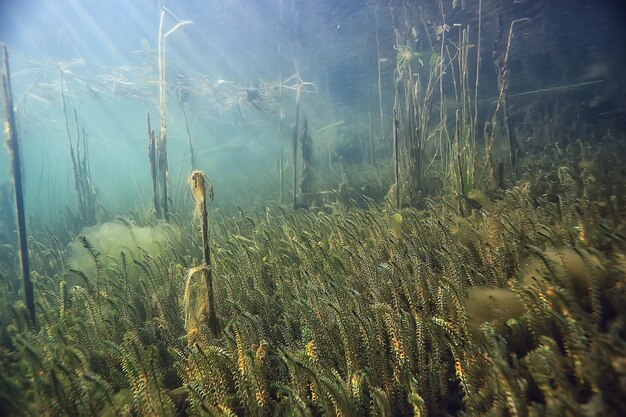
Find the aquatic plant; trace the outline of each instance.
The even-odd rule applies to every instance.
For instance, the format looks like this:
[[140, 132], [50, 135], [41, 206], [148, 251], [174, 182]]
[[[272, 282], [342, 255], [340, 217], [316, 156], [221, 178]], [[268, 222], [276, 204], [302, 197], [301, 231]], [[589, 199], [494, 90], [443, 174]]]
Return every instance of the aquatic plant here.
[[[200, 220], [201, 224], [202, 244], [202, 249], [204, 264], [200, 267], [190, 269], [186, 277], [184, 302], [185, 306], [185, 326], [187, 330], [190, 344], [194, 343], [200, 328], [205, 320], [214, 337], [219, 335], [220, 329], [219, 321], [216, 315], [213, 275], [210, 244], [210, 232], [208, 220], [207, 206], [213, 201], [214, 193], [212, 184], [202, 171], [194, 171], [189, 178], [189, 184], [196, 203], [194, 217]], [[197, 274], [205, 281], [200, 285], [194, 283], [194, 278]]]
[[[168, 224], [155, 220], [147, 207], [129, 210], [125, 218], [84, 229], [76, 239], [70, 226], [32, 220], [31, 263], [39, 329], [30, 326], [28, 311], [15, 290], [14, 248], [0, 263], [0, 347], [0, 414], [4, 415], [301, 416], [492, 416], [624, 415], [626, 284], [626, 170], [617, 155], [624, 155], [623, 141], [604, 143], [602, 149], [580, 140], [531, 150], [503, 189], [492, 193], [482, 181], [476, 143], [477, 87], [469, 86], [470, 29], [441, 22], [431, 30], [442, 42], [437, 53], [415, 39], [414, 26], [401, 22], [397, 45], [397, 97], [394, 118], [395, 164], [334, 165], [315, 176], [328, 198], [317, 208], [296, 209], [251, 202], [249, 208], [216, 209], [207, 211], [213, 197], [213, 186], [201, 170], [193, 172], [189, 180], [203, 244], [197, 244], [197, 225], [189, 221], [190, 199], [186, 188], [170, 190], [188, 198], [167, 205]], [[248, 196], [276, 195], [276, 183], [251, 175], [245, 178]], [[457, 83], [455, 101], [446, 109], [441, 88], [444, 75]], [[297, 142], [306, 168], [310, 143], [304, 121]], [[431, 174], [438, 173], [440, 195], [427, 192]], [[151, 160], [156, 161], [155, 134], [149, 126]], [[305, 196], [308, 173], [302, 172], [300, 196]], [[444, 42], [457, 31], [458, 44]], [[67, 224], [76, 223], [67, 212]]]
[[[22, 369], [1, 382], [5, 393], [21, 392], [0, 402], [6, 411], [27, 403], [34, 414], [49, 415], [137, 414], [144, 415], [313, 415], [421, 415], [560, 414], [566, 411], [581, 413], [593, 410], [609, 416], [621, 413], [619, 381], [624, 348], [618, 341], [623, 328], [624, 278], [624, 241], [601, 226], [611, 215], [601, 216], [592, 206], [571, 203], [583, 197], [580, 183], [561, 173], [557, 194], [560, 204], [542, 200], [533, 189], [542, 185], [532, 176], [497, 199], [483, 198], [480, 207], [461, 217], [456, 206], [443, 200], [427, 200], [427, 210], [398, 209], [369, 200], [365, 209], [314, 211], [273, 209], [247, 214], [215, 213], [211, 250], [219, 261], [219, 279], [214, 282], [216, 316], [225, 323], [219, 338], [188, 326], [196, 320], [207, 319], [193, 314], [208, 311], [206, 288], [194, 294], [206, 268], [188, 269], [188, 252], [201, 261], [205, 255], [181, 234], [177, 244], [190, 249], [170, 249], [158, 256], [146, 255], [134, 262], [141, 274], [129, 280], [127, 255], [104, 269], [102, 255], [91, 249], [95, 272], [58, 282], [51, 276], [37, 276], [40, 331], [30, 330], [23, 320], [23, 308], [16, 308], [9, 328], [14, 351], [0, 350], [2, 370]], [[554, 166], [572, 166], [572, 175], [586, 175], [576, 162], [561, 161]], [[544, 175], [534, 168], [528, 175]]]
[[[151, 165], [151, 171], [153, 179], [153, 189], [158, 196], [154, 198], [161, 200], [160, 204], [161, 210], [156, 211], [157, 217], [160, 212], [165, 220], [169, 220], [168, 177], [167, 138], [167, 108], [165, 42], [166, 38], [174, 33], [179, 29], [193, 22], [186, 20], [181, 20], [161, 4], [158, 38], [158, 45], [157, 50], [158, 58], [159, 80], [159, 125], [158, 138], [151, 130], [148, 115], [149, 154]], [[173, 27], [166, 32], [164, 31], [165, 15], [174, 17], [177, 22]], [[154, 181], [155, 171], [157, 174], [157, 187], [154, 187]], [[156, 193], [157, 189], [160, 193]]]
[[[477, 87], [473, 98], [469, 86], [469, 50], [473, 45], [469, 44], [469, 28], [457, 28], [460, 37], [456, 43], [449, 39], [450, 26], [445, 23], [445, 14], [440, 17], [442, 24], [431, 31], [417, 32], [417, 18], [422, 11], [419, 5], [408, 2], [399, 2], [391, 7], [395, 27], [396, 41], [394, 47], [396, 51], [395, 90], [393, 125], [394, 168], [396, 172], [396, 183], [390, 195], [395, 193], [399, 205], [422, 206], [424, 198], [433, 187], [427, 180], [426, 174], [438, 163], [446, 167], [446, 186], [460, 195], [461, 205], [467, 191], [474, 188], [476, 159], [476, 140], [475, 127], [477, 114], [476, 101]], [[449, 81], [454, 89], [454, 100], [452, 106], [454, 125], [448, 126], [449, 112], [444, 81]], [[439, 42], [438, 51], [433, 47], [435, 41]], [[423, 45], [421, 50], [416, 49], [415, 45]], [[439, 107], [435, 113], [437, 103]]]
[[[77, 226], [82, 227], [94, 225], [97, 221], [96, 216], [96, 210], [97, 204], [95, 187], [92, 182], [87, 141], [87, 135], [84, 128], [79, 127], [78, 115], [74, 103], [73, 97], [69, 86], [65, 81], [61, 70], [61, 98], [65, 124], [69, 147], [70, 159], [72, 163], [72, 171], [74, 182], [74, 187], [77, 195], [78, 203], [78, 219]], [[66, 88], [70, 99], [76, 131], [75, 146], [74, 146], [68, 120], [65, 93]], [[81, 151], [81, 143], [82, 145], [82, 154]]]
[[[514, 171], [518, 160], [521, 156], [520, 144], [516, 136], [514, 123], [510, 115], [509, 104], [509, 75], [510, 71], [509, 64], [509, 60], [514, 27], [517, 24], [524, 22], [530, 22], [529, 18], [514, 19], [510, 24], [506, 43], [506, 47], [502, 48], [500, 44], [502, 43], [503, 39], [499, 39], [494, 51], [494, 62], [497, 71], [499, 92], [496, 106], [489, 129], [487, 130], [486, 145], [488, 160], [492, 160], [493, 142], [495, 133], [498, 125], [498, 117], [501, 112], [502, 121], [506, 130], [510, 151], [510, 164]], [[495, 173], [495, 167], [491, 166], [491, 170]], [[500, 38], [504, 37], [500, 34]]]
[[6, 118], [5, 127], [4, 131], [7, 137], [7, 146], [11, 159], [11, 165], [14, 183], [16, 207], [18, 226], [18, 235], [20, 260], [24, 298], [32, 323], [36, 323], [34, 292], [30, 274], [29, 256], [26, 229], [26, 224], [23, 191], [22, 188], [22, 161], [15, 117], [11, 84], [11, 77], [7, 45], [2, 44], [2, 51], [3, 70], [2, 77], [4, 111]]
[[300, 178], [298, 186], [301, 200], [299, 206], [302, 207], [310, 207], [312, 199], [313, 171], [312, 163], [313, 157], [313, 148], [312, 139], [309, 132], [308, 123], [306, 116], [303, 119], [303, 130], [300, 136], [300, 144], [302, 159], [302, 164]]
[[[466, 210], [468, 194], [471, 190], [486, 188], [478, 169], [482, 164], [482, 159], [478, 156], [477, 137], [477, 87], [472, 95], [470, 83], [470, 73], [469, 63], [470, 49], [474, 47], [470, 42], [470, 27], [458, 27], [459, 34], [457, 42], [456, 51], [451, 52], [449, 44], [445, 46], [453, 81], [455, 98], [454, 128], [452, 138], [448, 137], [448, 154], [447, 161], [449, 165], [447, 180], [450, 188], [459, 196], [459, 206], [462, 210]], [[480, 61], [480, 49], [476, 47], [476, 59]], [[478, 80], [480, 76], [478, 67], [473, 75]], [[446, 35], [442, 31], [441, 35], [443, 43]]]

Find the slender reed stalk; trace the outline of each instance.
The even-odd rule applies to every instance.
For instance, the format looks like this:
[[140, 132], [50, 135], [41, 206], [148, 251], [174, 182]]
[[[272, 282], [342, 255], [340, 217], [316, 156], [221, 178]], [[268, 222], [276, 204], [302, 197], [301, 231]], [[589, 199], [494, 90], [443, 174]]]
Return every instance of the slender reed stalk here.
[[[283, 104], [282, 75], [281, 70], [279, 66], [279, 113], [277, 131], [278, 138], [279, 144], [279, 165], [280, 203], [282, 204], [284, 201], [284, 175], [283, 171], [284, 165], [284, 152], [283, 135], [282, 128], [283, 120], [282, 122]], [[280, 47], [279, 49], [279, 56], [280, 54]]]
[[464, 214], [464, 204], [466, 195], [465, 180], [462, 158], [461, 144], [462, 138], [462, 124], [461, 113], [458, 108], [455, 113], [455, 142], [454, 144], [456, 156], [456, 164], [458, 172], [459, 180], [459, 189], [461, 197], [459, 207], [461, 214]]
[[313, 179], [312, 178], [312, 167], [311, 167], [313, 148], [311, 137], [309, 134], [307, 117], [303, 116], [303, 131], [300, 137], [300, 143], [302, 159], [301, 175], [300, 178], [299, 185], [301, 200], [301, 206], [308, 207]]
[[163, 27], [165, 14], [165, 10], [162, 10], [160, 16], [158, 43], [157, 49], [158, 57], [159, 81], [159, 106], [160, 110], [159, 117], [160, 121], [159, 138], [155, 146], [158, 163], [160, 182], [162, 194], [161, 206], [163, 217], [168, 221], [169, 214], [167, 188], [168, 166], [167, 150], [166, 146], [167, 138], [167, 126], [166, 117], [167, 113], [166, 90], [166, 81], [165, 46], [164, 48], [165, 37], [163, 33]]
[[302, 83], [299, 66], [297, 60], [295, 64], [297, 84], [296, 89], [296, 108], [295, 121], [293, 133], [292, 144], [293, 168], [293, 206], [295, 209], [297, 202], [297, 156], [298, 152], [299, 130], [299, 121], [300, 107], [301, 89]]
[[400, 174], [399, 161], [399, 145], [398, 140], [399, 122], [397, 114], [397, 109], [395, 104], [393, 110], [393, 136], [392, 134], [393, 142], [394, 171], [394, 176], [395, 184], [394, 182], [395, 191], [394, 195], [395, 199], [396, 208], [400, 209], [400, 189], [399, 178]]
[[64, 114], [64, 117], [69, 146], [70, 156], [72, 164], [74, 180], [75, 189], [77, 193], [78, 203], [78, 207], [79, 213], [83, 213], [84, 209], [84, 199], [82, 193], [82, 188], [80, 185], [80, 176], [78, 172], [78, 166], [74, 149], [67, 116], [66, 102], [65, 98], [64, 85], [63, 73], [61, 71], [61, 90], [62, 106]]
[[482, 0], [478, 0], [478, 20], [477, 41], [477, 45], [476, 49], [477, 53], [476, 60], [475, 85], [474, 98], [474, 115], [473, 128], [476, 133], [478, 130], [478, 94], [480, 74], [481, 54], [481, 45], [482, 23]]
[[378, 94], [379, 108], [380, 120], [381, 142], [385, 144], [384, 115], [382, 97], [382, 86], [381, 67], [382, 59], [380, 53], [380, 47], [379, 30], [377, 14], [378, 6], [376, 5], [374, 10], [376, 23], [376, 27], [375, 34], [376, 38], [377, 58], [377, 78]]
[[[165, 43], [166, 38], [180, 28], [193, 22], [187, 20], [183, 21], [179, 19], [172, 13], [164, 7], [162, 7], [160, 15], [157, 50], [159, 75], [159, 115], [160, 123], [158, 140], [155, 147], [156, 157], [158, 161], [157, 166], [161, 189], [162, 193], [161, 198], [161, 205], [163, 217], [169, 221], [169, 210], [168, 187], [167, 182], [168, 176], [167, 137], [167, 113], [166, 74]], [[164, 34], [164, 24], [166, 11], [179, 22]]]
[[414, 38], [417, 22], [412, 21], [414, 16], [419, 15], [418, 6], [413, 2], [404, 1], [402, 5], [402, 12], [392, 8], [392, 17], [396, 25], [395, 32], [396, 36], [395, 49], [397, 51], [395, 75], [396, 93], [395, 103], [396, 113], [394, 117], [399, 123], [396, 141], [400, 152], [398, 157], [404, 169], [405, 174], [400, 184], [405, 190], [403, 199], [413, 205], [423, 204], [423, 193], [427, 186], [426, 180], [428, 171], [432, 166], [438, 156], [437, 146], [430, 146], [437, 138], [441, 144], [441, 131], [445, 128], [443, 116], [438, 122], [431, 123], [432, 106], [436, 99], [437, 91], [441, 91], [440, 80], [444, 73], [440, 60], [444, 58], [432, 52], [428, 61], [421, 59], [427, 57], [427, 52], [416, 49]]
[[369, 114], [368, 112], [369, 120], [369, 155], [370, 163], [373, 167], [374, 163], [374, 154], [373, 135], [372, 116], [371, 111]]
[[181, 108], [183, 113], [186, 129], [186, 130], [190, 152], [190, 158], [192, 172], [196, 167], [195, 152], [193, 145], [189, 127], [188, 120], [184, 104], [182, 102], [181, 104]]
[[521, 151], [520, 146], [515, 134], [514, 123], [510, 116], [508, 101], [509, 96], [508, 89], [508, 82], [510, 70], [508, 65], [514, 27], [518, 23], [532, 21], [528, 18], [520, 18], [512, 21], [509, 28], [506, 46], [504, 53], [498, 52], [497, 44], [494, 52], [494, 56], [498, 77], [499, 94], [495, 110], [492, 119], [492, 134], [496, 135], [497, 129], [497, 115], [501, 112], [508, 139], [510, 151], [510, 160], [513, 171], [516, 166], [517, 160], [520, 156]]
[[148, 111], [146, 114], [148, 134], [148, 140], [149, 138], [148, 146], [150, 166], [150, 170], [153, 193], [153, 205], [156, 217], [159, 218], [161, 217], [161, 207], [160, 209], [158, 194], [159, 194], [158, 187], [157, 167], [156, 154], [156, 135], [155, 131], [151, 128], [150, 115]]
[[11, 84], [8, 51], [6, 45], [2, 45], [3, 61], [4, 72], [2, 76], [3, 91], [4, 97], [4, 112], [6, 116], [6, 121], [5, 132], [7, 135], [7, 147], [12, 160], [12, 170], [14, 181], [16, 201], [16, 207], [18, 223], [18, 235], [20, 250], [20, 255], [24, 295], [24, 299], [30, 318], [31, 322], [35, 327], [36, 323], [34, 296], [34, 290], [30, 275], [30, 270], [25, 219], [25, 209], [22, 185], [22, 165], [20, 148], [15, 117]]
[[201, 222], [202, 244], [204, 262], [205, 266], [202, 270], [207, 291], [208, 309], [208, 325], [213, 335], [216, 337], [220, 334], [220, 327], [215, 308], [215, 301], [213, 283], [213, 274], [211, 258], [210, 237], [208, 223], [207, 205], [211, 203], [214, 197], [212, 184], [208, 179], [205, 173], [201, 171], [194, 171], [189, 179], [192, 194], [196, 202], [196, 207], [193, 215], [200, 218]]
[[[97, 223], [96, 214], [96, 192], [92, 182], [91, 177], [87, 140], [87, 135], [84, 128], [80, 129], [77, 112], [69, 86], [65, 81], [61, 71], [61, 96], [66, 130], [68, 138], [70, 155], [73, 171], [74, 186], [77, 194], [79, 218], [82, 226], [91, 225]], [[65, 96], [65, 89], [66, 87], [72, 108], [76, 132], [76, 146], [74, 147], [71, 133], [70, 133]], [[83, 148], [81, 153], [81, 144], [82, 142]]]

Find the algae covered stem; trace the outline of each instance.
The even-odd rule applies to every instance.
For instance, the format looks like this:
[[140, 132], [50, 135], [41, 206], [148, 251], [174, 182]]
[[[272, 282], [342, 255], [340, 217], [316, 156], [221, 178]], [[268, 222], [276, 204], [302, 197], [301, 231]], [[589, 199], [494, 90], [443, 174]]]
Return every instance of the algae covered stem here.
[[220, 330], [215, 308], [215, 303], [212, 266], [211, 260], [210, 239], [208, 223], [208, 219], [207, 204], [211, 203], [214, 197], [212, 185], [205, 173], [201, 171], [194, 171], [189, 178], [189, 182], [196, 205], [193, 217], [200, 218], [201, 222], [202, 243], [204, 263], [205, 265], [202, 270], [204, 277], [207, 291], [208, 307], [208, 324], [214, 336], [218, 336]]
[[5, 129], [7, 136], [7, 147], [12, 160], [12, 168], [15, 190], [18, 225], [18, 233], [20, 249], [20, 255], [22, 274], [25, 303], [29, 313], [33, 326], [36, 322], [33, 285], [30, 276], [30, 270], [28, 254], [28, 246], [25, 221], [25, 212], [21, 173], [22, 173], [22, 165], [20, 149], [16, 126], [10, 78], [10, 69], [8, 55], [8, 51], [6, 45], [2, 45], [3, 64], [4, 72], [2, 77], [4, 100], [4, 111], [7, 119]]
[[160, 172], [160, 176], [162, 196], [162, 213], [165, 220], [169, 220], [168, 195], [167, 188], [168, 170], [167, 147], [166, 148], [167, 138], [167, 125], [166, 121], [167, 107], [166, 92], [165, 63], [165, 51], [164, 44], [166, 35], [163, 34], [163, 28], [165, 12], [166, 11], [162, 10], [160, 16], [158, 46], [159, 84], [159, 101], [160, 111], [159, 115], [160, 123], [158, 140], [156, 143], [156, 150], [158, 161], [158, 165]]

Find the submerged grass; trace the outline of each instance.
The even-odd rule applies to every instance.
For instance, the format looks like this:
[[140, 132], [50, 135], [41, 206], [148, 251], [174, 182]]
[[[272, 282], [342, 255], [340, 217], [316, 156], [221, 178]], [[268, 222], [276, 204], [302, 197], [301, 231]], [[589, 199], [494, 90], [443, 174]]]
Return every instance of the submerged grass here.
[[[549, 160], [528, 159], [526, 178], [496, 198], [472, 194], [474, 210], [462, 217], [454, 197], [427, 200], [425, 210], [403, 209], [364, 198], [365, 208], [347, 210], [338, 203], [317, 211], [272, 208], [252, 215], [215, 213], [212, 242], [216, 310], [225, 327], [217, 339], [206, 325], [190, 338], [184, 320], [185, 275], [189, 267], [201, 263], [202, 253], [190, 240], [191, 227], [178, 218], [182, 238], [158, 254], [145, 253], [131, 265], [124, 254], [103, 264], [98, 248], [86, 241], [96, 272], [90, 275], [67, 271], [59, 239], [33, 245], [39, 331], [31, 330], [22, 304], [9, 302], [2, 305], [3, 332], [0, 353], [0, 410], [3, 415], [281, 416], [488, 415], [532, 416], [581, 415], [624, 416], [626, 361], [624, 340], [626, 248], [623, 180], [626, 174], [620, 165], [600, 165], [600, 154], [580, 144], [563, 152], [557, 148]], [[11, 300], [11, 282], [0, 287], [1, 298]], [[140, 273], [128, 275], [132, 266]]]

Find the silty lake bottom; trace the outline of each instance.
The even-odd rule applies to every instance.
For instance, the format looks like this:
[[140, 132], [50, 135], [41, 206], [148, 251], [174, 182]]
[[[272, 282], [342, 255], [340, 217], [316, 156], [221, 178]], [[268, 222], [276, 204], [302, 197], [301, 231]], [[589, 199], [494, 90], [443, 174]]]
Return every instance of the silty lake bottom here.
[[7, 147], [0, 152], [0, 416], [626, 416], [626, 103], [624, 6], [618, 1], [402, 0], [106, 1], [0, 1], [0, 41], [5, 45], [1, 115]]

